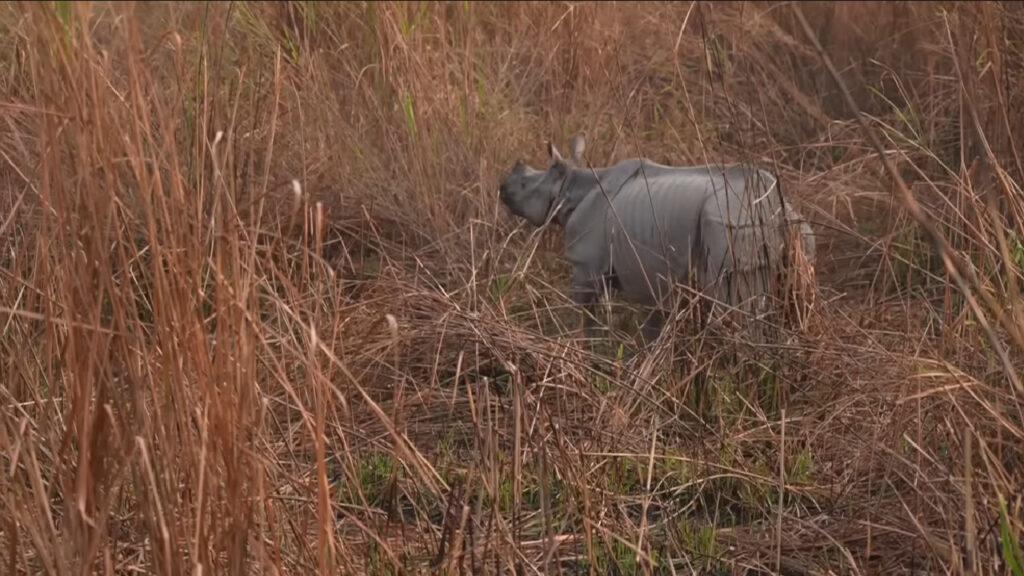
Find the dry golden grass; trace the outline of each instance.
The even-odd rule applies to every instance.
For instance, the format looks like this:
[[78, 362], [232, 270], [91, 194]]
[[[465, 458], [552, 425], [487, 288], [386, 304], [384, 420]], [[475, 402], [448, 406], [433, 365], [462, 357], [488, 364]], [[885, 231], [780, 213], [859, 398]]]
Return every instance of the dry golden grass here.
[[[1024, 10], [1012, 3], [624, 3], [376, 3], [84, 4], [5, 3], [0, 9], [0, 568], [2, 574], [476, 574], [802, 574], [959, 573], [1024, 575], [1024, 417], [1020, 379], [1024, 348], [1024, 177], [1018, 139], [1024, 126]], [[670, 164], [748, 160], [773, 168], [819, 235], [816, 271], [801, 266], [777, 344], [747, 343], [728, 322], [696, 327], [682, 308], [657, 346], [638, 350], [628, 309], [612, 313], [607, 338], [591, 346], [576, 339], [558, 230], [533, 231], [510, 219], [497, 200], [497, 181], [519, 156], [540, 164], [546, 138], [561, 143], [578, 130], [588, 134], [588, 160], [599, 167], [637, 154]]]

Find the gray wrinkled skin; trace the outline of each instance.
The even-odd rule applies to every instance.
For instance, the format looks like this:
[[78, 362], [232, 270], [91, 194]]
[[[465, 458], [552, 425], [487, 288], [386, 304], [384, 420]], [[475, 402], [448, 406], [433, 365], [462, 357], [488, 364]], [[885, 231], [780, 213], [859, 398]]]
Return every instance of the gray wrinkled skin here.
[[[735, 306], [767, 293], [781, 264], [787, 227], [798, 223], [807, 256], [813, 263], [815, 245], [811, 228], [786, 202], [784, 211], [776, 177], [764, 170], [736, 165], [714, 165], [690, 167], [670, 167], [642, 159], [628, 159], [610, 167], [593, 170], [579, 167], [584, 146], [583, 137], [574, 137], [571, 159], [563, 159], [553, 145], [549, 145], [552, 164], [546, 171], [535, 170], [519, 161], [500, 185], [499, 199], [516, 215], [539, 227], [550, 220], [565, 228], [565, 255], [573, 270], [571, 292], [574, 302], [591, 309], [609, 283], [629, 302], [663, 309], [674, 283], [682, 282], [717, 300]], [[656, 312], [644, 326], [644, 336], [652, 340], [660, 331], [662, 316]]]

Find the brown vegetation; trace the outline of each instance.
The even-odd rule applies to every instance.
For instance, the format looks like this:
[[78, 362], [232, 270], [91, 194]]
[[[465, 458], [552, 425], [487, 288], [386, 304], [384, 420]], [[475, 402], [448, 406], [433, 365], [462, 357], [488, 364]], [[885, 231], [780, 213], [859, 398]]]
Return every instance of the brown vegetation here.
[[[1013, 3], [362, 3], [86, 4], [59, 2], [0, 6], [0, 573], [306, 574], [547, 573], [1023, 574], [1024, 414], [1022, 407], [1024, 203], [1020, 137], [1024, 128], [1024, 12]], [[497, 201], [497, 181], [520, 155], [540, 165], [547, 138], [563, 144], [576, 131], [587, 132], [587, 160], [598, 167], [638, 154], [669, 164], [748, 160], [773, 168], [818, 235], [817, 285], [777, 344], [750, 344], [720, 322], [699, 330], [681, 313], [657, 347], [638, 349], [627, 313], [611, 315], [613, 331], [593, 348], [576, 339], [558, 230], [533, 231], [510, 219]]]

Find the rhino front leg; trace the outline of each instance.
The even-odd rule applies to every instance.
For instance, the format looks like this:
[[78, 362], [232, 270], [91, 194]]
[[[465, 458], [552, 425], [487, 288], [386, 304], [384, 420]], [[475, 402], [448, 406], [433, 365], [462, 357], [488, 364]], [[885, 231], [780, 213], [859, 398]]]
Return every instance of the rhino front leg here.
[[648, 315], [641, 328], [641, 335], [645, 346], [651, 345], [659, 336], [663, 329], [666, 320], [665, 313], [661, 310], [656, 308]]
[[580, 312], [582, 317], [579, 331], [581, 331], [586, 339], [591, 340], [597, 337], [596, 322], [596, 316], [598, 297], [598, 292], [593, 286], [573, 286], [571, 293], [571, 298], [574, 303], [582, 309]]
[[581, 329], [585, 338], [592, 340], [597, 337], [596, 320], [597, 304], [600, 297], [599, 284], [597, 280], [597, 276], [584, 270], [574, 270], [570, 296], [574, 304], [580, 307], [582, 316]]

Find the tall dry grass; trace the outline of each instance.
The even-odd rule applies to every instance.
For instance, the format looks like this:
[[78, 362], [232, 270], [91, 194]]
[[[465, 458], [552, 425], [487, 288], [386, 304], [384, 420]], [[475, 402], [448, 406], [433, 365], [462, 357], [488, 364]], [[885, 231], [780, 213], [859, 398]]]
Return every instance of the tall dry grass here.
[[[0, 7], [0, 327], [0, 573], [405, 574], [418, 573], [937, 573], [1022, 574], [1022, 282], [1024, 201], [1020, 150], [1024, 15], [1014, 3], [624, 4], [378, 3], [83, 4], [61, 2]], [[511, 221], [496, 201], [497, 180], [518, 156], [543, 163], [543, 141], [583, 130], [594, 166], [638, 155], [671, 164], [748, 160], [773, 168], [818, 234], [817, 289], [776, 345], [746, 343], [724, 323], [697, 327], [682, 309], [657, 347], [638, 349], [628, 309], [609, 314], [608, 338], [591, 347], [575, 339], [557, 230], [534, 232]]]

